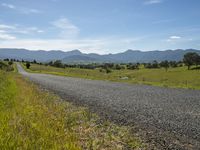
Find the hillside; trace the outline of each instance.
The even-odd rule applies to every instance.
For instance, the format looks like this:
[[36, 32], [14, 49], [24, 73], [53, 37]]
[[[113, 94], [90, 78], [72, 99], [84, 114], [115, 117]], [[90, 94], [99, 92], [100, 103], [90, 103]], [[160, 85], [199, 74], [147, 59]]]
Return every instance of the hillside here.
[[34, 59], [38, 61], [45, 62], [52, 60], [61, 60], [65, 63], [78, 63], [105, 62], [122, 62], [126, 63], [131, 62], [150, 62], [154, 60], [160, 61], [164, 60], [175, 61], [181, 61], [185, 53], [190, 52], [196, 52], [200, 54], [200, 50], [190, 49], [184, 50], [182, 49], [172, 50], [158, 51], [160, 50], [152, 51], [146, 51], [146, 52], [138, 50], [128, 50], [124, 52], [115, 54], [108, 54], [102, 55], [91, 53], [89, 54], [83, 53], [78, 50], [74, 50], [66, 52], [58, 50], [54, 50], [48, 51], [40, 50], [36, 51], [23, 49], [9, 49], [1, 48], [0, 51], [0, 59], [8, 58], [12, 58], [22, 60], [20, 59], [29, 60], [34, 60]]

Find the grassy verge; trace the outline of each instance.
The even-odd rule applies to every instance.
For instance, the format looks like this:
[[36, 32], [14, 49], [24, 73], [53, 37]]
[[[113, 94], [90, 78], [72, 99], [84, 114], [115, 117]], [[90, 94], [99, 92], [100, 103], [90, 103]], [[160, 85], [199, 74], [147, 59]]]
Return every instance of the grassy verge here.
[[115, 150], [127, 148], [137, 149], [138, 148], [143, 147], [140, 141], [131, 134], [128, 127], [120, 127], [114, 124], [107, 122], [101, 123], [100, 119], [96, 115], [92, 114], [85, 108], [74, 106], [67, 102], [62, 101], [56, 96], [44, 91], [39, 90], [37, 86], [25, 80], [19, 75], [15, 73], [7, 73], [0, 70], [0, 149], [65, 149], [69, 150], [90, 149], [115, 149]]
[[[66, 69], [48, 66], [33, 64], [31, 64], [31, 68], [27, 70], [27, 71], [35, 73], [42, 73], [58, 75], [62, 76], [75, 77], [82, 78], [99, 80], [103, 80], [119, 82], [133, 83], [140, 84], [144, 84], [158, 86], [170, 87], [177, 88], [185, 88], [196, 89], [200, 89], [200, 75], [199, 77], [200, 70], [187, 70], [187, 67], [183, 67], [171, 68], [166, 72], [165, 69], [148, 69], [142, 68], [139, 70], [114, 70], [110, 73], [106, 74], [108, 73], [100, 72], [98, 68], [93, 70], [89, 69], [71, 68], [64, 68]], [[122, 78], [125, 77], [129, 77], [125, 79]]]

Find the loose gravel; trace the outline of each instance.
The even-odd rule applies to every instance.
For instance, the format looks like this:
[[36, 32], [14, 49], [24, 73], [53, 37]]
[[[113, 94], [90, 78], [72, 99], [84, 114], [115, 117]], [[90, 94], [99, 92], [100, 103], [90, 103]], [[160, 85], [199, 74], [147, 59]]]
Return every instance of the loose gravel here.
[[120, 83], [116, 83], [104, 81], [89, 80], [83, 79], [50, 75], [44, 74], [28, 73], [17, 63], [18, 70], [23, 76], [27, 77], [32, 81], [42, 86], [42, 87], [52, 91], [61, 96], [62, 98], [67, 99], [76, 104], [89, 107], [92, 112], [99, 114], [102, 118], [111, 120], [119, 124], [132, 126], [133, 132], [137, 134], [147, 142], [159, 149], [187, 149], [196, 150], [200, 149], [200, 90], [177, 89], [158, 87], [143, 85], [135, 85]]

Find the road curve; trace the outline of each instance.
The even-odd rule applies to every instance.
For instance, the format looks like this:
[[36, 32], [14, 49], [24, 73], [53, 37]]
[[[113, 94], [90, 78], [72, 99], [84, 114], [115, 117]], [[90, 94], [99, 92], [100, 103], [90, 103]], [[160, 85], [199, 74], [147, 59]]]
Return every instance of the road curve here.
[[63, 98], [68, 99], [72, 102], [80, 105], [89, 107], [91, 111], [95, 112], [104, 118], [109, 119], [114, 122], [122, 124], [133, 125], [134, 131], [141, 136], [148, 142], [152, 143], [159, 149], [200, 149], [200, 91], [196, 90], [178, 89], [174, 89], [150, 86], [142, 85], [135, 85], [120, 83], [116, 83], [104, 81], [89, 80], [83, 79], [50, 75], [44, 74], [28, 73], [17, 63], [19, 73], [28, 78], [32, 81], [42, 86], [42, 87], [55, 92]]

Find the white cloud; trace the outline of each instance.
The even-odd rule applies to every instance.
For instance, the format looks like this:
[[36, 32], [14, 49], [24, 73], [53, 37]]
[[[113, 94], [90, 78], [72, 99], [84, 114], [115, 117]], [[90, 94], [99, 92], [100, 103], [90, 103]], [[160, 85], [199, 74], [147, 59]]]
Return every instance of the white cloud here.
[[0, 39], [3, 40], [13, 40], [17, 38], [13, 36], [9, 34], [8, 34], [1, 30], [0, 33]]
[[144, 3], [145, 5], [158, 4], [163, 2], [163, 0], [146, 0]]
[[170, 42], [175, 42], [179, 41], [182, 37], [174, 35], [172, 36], [171, 36], [165, 41]]
[[0, 40], [11, 40], [16, 39], [16, 37], [8, 33], [8, 30], [14, 30], [15, 28], [16, 27], [7, 25], [3, 24], [0, 24]]
[[20, 13], [27, 14], [37, 14], [42, 13], [42, 12], [36, 9], [23, 8], [19, 8], [21, 9], [18, 9]]
[[30, 34], [41, 33], [45, 32], [43, 30], [39, 29], [36, 27], [26, 27], [18, 26], [16, 31], [15, 29], [13, 32], [17, 33], [26, 34]]
[[4, 24], [0, 24], [0, 29], [15, 29], [15, 26], [6, 25]]
[[[35, 50], [41, 49], [46, 50], [58, 49], [63, 50], [68, 50], [79, 49], [84, 52], [89, 53], [98, 53], [102, 54], [109, 53], [111, 49], [112, 50], [116, 50], [113, 52], [118, 52], [123, 49], [128, 49], [132, 48], [133, 45], [140, 40], [141, 40], [141, 38], [137, 38], [129, 37], [131, 38], [119, 37], [104, 37], [82, 38], [78, 37], [79, 31], [80, 31], [78, 27], [73, 24], [72, 22], [65, 18], [62, 18], [50, 24], [54, 25], [52, 29], [50, 26], [47, 30], [50, 32], [55, 29], [55, 32], [61, 33], [61, 37], [44, 39], [35, 38], [35, 39], [31, 38], [28, 34], [39, 34], [45, 31], [41, 30], [36, 27], [26, 27], [19, 25], [13, 25], [13, 26], [6, 24], [0, 24], [0, 33], [3, 34], [2, 39], [4, 38], [3, 42], [0, 39], [0, 47], [3, 48], [25, 48]], [[9, 35], [11, 36], [5, 36], [5, 34]], [[23, 36], [19, 35], [23, 34]], [[13, 37], [10, 35], [14, 35]], [[27, 34], [27, 36], [24, 35]], [[75, 37], [77, 38], [72, 38]]]
[[10, 8], [11, 9], [15, 9], [16, 7], [14, 5], [5, 3], [0, 4], [4, 7]]
[[0, 33], [6, 33], [6, 31], [2, 30], [0, 30]]
[[182, 37], [178, 36], [171, 36], [168, 38], [173, 39], [180, 39]]
[[39, 29], [36, 27], [27, 27], [18, 25], [14, 25], [0, 24], [0, 30], [5, 30], [3, 31], [7, 33], [18, 34], [30, 34], [43, 33], [44, 31], [40, 29]]
[[100, 48], [102, 44], [102, 41], [96, 40], [72, 40], [54, 39], [15, 39], [17, 40], [9, 41], [10, 40], [4, 41], [0, 41], [1, 48], [25, 48], [33, 50], [43, 49], [44, 50], [60, 49], [61, 50], [72, 50], [74, 49], [87, 50], [87, 52], [98, 52], [94, 50], [96, 50]]
[[11, 4], [5, 3], [3, 3], [0, 5], [6, 8], [11, 9], [23, 14], [32, 14], [30, 13], [34, 14], [36, 14], [43, 13], [41, 11], [36, 9], [31, 8], [19, 7]]
[[34, 50], [52, 50], [54, 49], [58, 50], [70, 51], [68, 50], [78, 49], [86, 53], [97, 53], [102, 54], [109, 53], [113, 50], [113, 53], [119, 52], [122, 50], [133, 48], [135, 39], [129, 38], [112, 38], [106, 37], [108, 38], [98, 38], [78, 39], [73, 39], [69, 40], [65, 39], [16, 39], [11, 41], [7, 40], [3, 41], [0, 41], [0, 47], [3, 48], [24, 48]]
[[79, 34], [80, 30], [77, 26], [74, 25], [71, 21], [66, 18], [61, 18], [57, 20], [53, 22], [52, 21], [52, 25], [57, 28], [60, 29], [61, 33], [60, 31], [60, 36], [66, 38], [71, 38], [75, 37]]

